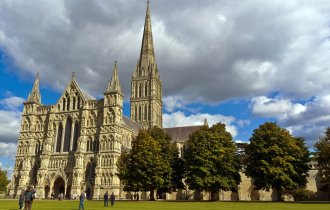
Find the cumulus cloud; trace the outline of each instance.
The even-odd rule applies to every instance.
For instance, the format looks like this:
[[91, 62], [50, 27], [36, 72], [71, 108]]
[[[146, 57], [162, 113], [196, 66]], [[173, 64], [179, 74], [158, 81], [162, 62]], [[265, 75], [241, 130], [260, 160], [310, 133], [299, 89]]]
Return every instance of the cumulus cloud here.
[[290, 100], [286, 99], [276, 98], [270, 98], [263, 96], [259, 96], [261, 97], [253, 97], [251, 101], [251, 103], [252, 113], [259, 116], [266, 117], [283, 117], [290, 111], [289, 115], [298, 114], [301, 112], [305, 111], [305, 107], [303, 105], [299, 104], [293, 104]]
[[163, 99], [163, 103], [164, 107], [167, 112], [172, 112], [177, 109], [181, 109], [185, 107], [185, 105], [182, 100], [181, 98], [174, 96], [170, 96], [168, 97], [164, 97]]
[[326, 128], [330, 126], [330, 95], [323, 96], [315, 97], [305, 102], [295, 102], [291, 100], [287, 99], [275, 98], [269, 98], [264, 96], [253, 98], [250, 105], [252, 113], [258, 116], [265, 117], [275, 117], [280, 125], [287, 128], [289, 130], [296, 136], [304, 137], [307, 141], [309, 146], [313, 146], [325, 130]]
[[[21, 118], [21, 114], [20, 107], [21, 107], [24, 100], [25, 99], [18, 97], [14, 96], [10, 96], [8, 97], [0, 100], [0, 144], [4, 142], [8, 143], [9, 142], [17, 142], [17, 138], [19, 133]], [[0, 149], [2, 149], [2, 145], [0, 145]]]
[[17, 142], [17, 140], [20, 128], [21, 117], [21, 113], [18, 111], [12, 111], [0, 110], [0, 142]]
[[14, 110], [15, 110], [22, 106], [22, 105], [25, 100], [24, 98], [19, 97], [15, 96], [11, 96], [11, 97], [0, 100], [0, 105], [2, 105], [5, 109]]
[[[284, 0], [270, 1], [252, 0], [248, 1], [206, 0], [190, 0], [188, 5], [186, 0], [164, 0], [151, 2], [152, 26], [157, 61], [162, 82], [165, 109], [171, 117], [190, 103], [208, 103], [217, 104], [223, 100], [235, 98], [252, 98], [252, 114], [264, 117], [274, 116], [284, 125], [300, 133], [310, 131], [314, 135], [318, 129], [324, 127], [327, 117], [322, 115], [323, 111], [328, 112], [319, 103], [326, 105], [326, 97], [330, 88], [330, 38], [329, 18], [330, 2], [325, 0]], [[33, 79], [36, 71], [40, 72], [41, 83], [61, 91], [70, 79], [71, 72], [75, 71], [77, 80], [82, 89], [96, 96], [102, 94], [111, 75], [114, 61], [118, 61], [121, 84], [127, 100], [130, 90], [130, 79], [138, 58], [142, 36], [146, 1], [134, 0], [92, 1], [88, 0], [59, 0], [55, 1], [35, 0], [28, 1], [13, 0], [0, 2], [0, 48], [12, 61], [16, 68], [14, 73], [23, 78]], [[9, 127], [0, 119], [0, 129], [5, 131], [0, 138], [13, 139], [8, 137], [9, 130], [18, 129], [18, 116], [16, 112], [7, 110], [0, 113], [4, 118], [13, 119]], [[256, 97], [266, 95], [275, 90], [284, 94], [285, 98]], [[296, 103], [297, 99], [302, 99], [316, 97], [310, 104]], [[12, 100], [10, 109], [14, 109], [17, 101]], [[247, 122], [237, 122], [237, 126], [244, 126]]]
[[14, 157], [16, 153], [17, 145], [14, 143], [8, 143], [0, 142], [0, 158], [7, 157], [13, 158]]
[[[234, 97], [247, 97], [265, 94], [275, 89], [286, 92], [296, 97], [309, 97], [315, 93], [324, 94], [330, 87], [330, 82], [326, 78], [330, 77], [329, 65], [329, 15], [330, 3], [324, 0], [306, 1], [295, 0], [263, 1], [258, 0], [248, 1], [207, 1], [191, 0], [188, 5], [185, 0], [179, 0], [174, 4], [169, 0], [151, 2], [152, 23], [156, 56], [163, 84], [164, 96], [179, 96], [185, 104], [198, 101], [217, 103], [222, 100]], [[82, 88], [93, 94], [102, 94], [112, 70], [114, 60], [118, 60], [120, 77], [125, 94], [129, 96], [130, 78], [138, 58], [145, 12], [145, 2], [136, 0], [92, 1], [85, 0], [57, 1], [49, 1], [33, 0], [28, 2], [16, 0], [0, 2], [0, 47], [11, 57], [18, 68], [18, 75], [32, 75], [39, 70], [43, 84], [59, 89], [63, 88], [69, 80], [72, 71], [77, 71], [77, 79]]]
[[234, 124], [233, 126], [234, 121], [235, 123], [235, 118], [230, 116], [224, 116], [219, 114], [213, 115], [205, 113], [200, 113], [196, 114], [186, 115], [182, 112], [178, 111], [170, 114], [164, 114], [163, 117], [163, 126], [166, 127], [190, 126], [195, 125], [203, 125], [204, 123], [205, 118], [210, 126], [220, 122], [226, 124], [226, 130], [231, 133], [231, 134], [234, 138], [237, 134], [237, 130]]

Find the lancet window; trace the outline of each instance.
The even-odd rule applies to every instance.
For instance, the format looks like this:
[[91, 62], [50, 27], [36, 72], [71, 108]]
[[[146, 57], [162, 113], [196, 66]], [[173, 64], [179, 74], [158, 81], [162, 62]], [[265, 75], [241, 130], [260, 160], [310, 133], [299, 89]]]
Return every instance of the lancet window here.
[[38, 141], [35, 147], [35, 154], [41, 154], [42, 152], [42, 144]]
[[71, 139], [72, 122], [71, 118], [68, 118], [66, 123], [65, 130], [64, 140], [63, 151], [66, 152], [70, 151]]
[[59, 152], [61, 151], [61, 147], [62, 141], [61, 143], [62, 137], [63, 127], [61, 123], [60, 123], [58, 127], [57, 137], [56, 146], [56, 150], [54, 151]]

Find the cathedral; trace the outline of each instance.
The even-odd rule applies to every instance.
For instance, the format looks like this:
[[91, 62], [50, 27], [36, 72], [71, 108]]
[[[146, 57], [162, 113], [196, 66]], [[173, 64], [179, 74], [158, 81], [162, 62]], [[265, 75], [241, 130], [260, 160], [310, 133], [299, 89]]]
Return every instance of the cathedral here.
[[[149, 0], [147, 6], [140, 56], [137, 64], [132, 74], [130, 101], [130, 117], [123, 116], [123, 101], [124, 97], [119, 79], [117, 62], [115, 62], [113, 72], [102, 99], [96, 99], [80, 89], [74, 75], [56, 104], [50, 105], [42, 105], [39, 87], [39, 74], [37, 76], [32, 89], [24, 106], [17, 147], [17, 151], [12, 179], [8, 185], [8, 194], [13, 197], [20, 194], [28, 185], [32, 185], [36, 188], [38, 197], [43, 198], [57, 197], [62, 193], [68, 198], [80, 195], [81, 191], [86, 191], [88, 199], [99, 199], [106, 191], [113, 192], [118, 199], [130, 199], [131, 194], [123, 191], [123, 187], [117, 175], [116, 163], [122, 151], [131, 150], [131, 143], [141, 129], [147, 129], [157, 126], [162, 128], [162, 85], [155, 57], [151, 24]], [[272, 191], [255, 191], [251, 179], [246, 176], [244, 172], [240, 172], [242, 181], [235, 192], [228, 192], [220, 191], [217, 197], [221, 200], [276, 200]], [[179, 155], [183, 156], [184, 146], [190, 134], [202, 126], [188, 126], [186, 127], [176, 127], [164, 129], [178, 145]], [[318, 193], [317, 170], [314, 163], [309, 173], [307, 189]], [[188, 189], [180, 189], [176, 192], [166, 194], [163, 198], [175, 200], [186, 199], [192, 194]], [[208, 195], [204, 194], [206, 200]]]
[[[81, 190], [86, 190], [87, 198], [97, 198], [106, 191], [113, 192], [118, 197], [123, 196], [121, 183], [116, 174], [116, 163], [122, 151], [131, 149], [131, 142], [137, 134], [140, 129], [146, 129], [156, 126], [162, 128], [162, 86], [155, 57], [151, 24], [149, 0], [147, 6], [141, 50], [139, 59], [135, 69], [132, 73], [130, 103], [130, 117], [123, 116], [123, 101], [124, 97], [118, 75], [118, 67], [115, 61], [112, 76], [105, 91], [103, 99], [96, 99], [80, 89], [74, 75], [56, 104], [50, 105], [42, 105], [39, 87], [39, 76], [38, 74], [28, 98], [24, 103], [13, 176], [8, 189], [11, 196], [17, 195], [29, 184], [34, 185], [40, 198], [49, 198], [52, 193], [56, 197], [61, 193], [68, 197], [81, 194]], [[197, 130], [199, 126], [167, 128], [167, 132], [177, 141], [182, 151], [184, 141], [192, 131]]]

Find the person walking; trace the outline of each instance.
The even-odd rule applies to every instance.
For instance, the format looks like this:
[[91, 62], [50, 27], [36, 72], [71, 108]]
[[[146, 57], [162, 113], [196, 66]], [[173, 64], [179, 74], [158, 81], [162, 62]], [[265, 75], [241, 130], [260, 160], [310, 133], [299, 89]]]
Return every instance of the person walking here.
[[84, 202], [86, 198], [85, 192], [83, 190], [79, 198], [80, 202], [79, 200], [79, 210], [82, 210], [80, 209], [84, 210]]
[[23, 210], [24, 199], [24, 195], [25, 193], [23, 188], [19, 197], [19, 209], [22, 210]]
[[36, 192], [33, 187], [32, 185], [28, 185], [28, 186], [24, 194], [25, 205], [24, 209], [27, 210], [31, 210], [34, 197]]
[[110, 197], [111, 205], [111, 207], [113, 207], [115, 201], [115, 197], [113, 191]]
[[108, 191], [106, 191], [106, 193], [104, 195], [104, 207], [108, 207], [108, 199], [109, 199], [108, 195]]

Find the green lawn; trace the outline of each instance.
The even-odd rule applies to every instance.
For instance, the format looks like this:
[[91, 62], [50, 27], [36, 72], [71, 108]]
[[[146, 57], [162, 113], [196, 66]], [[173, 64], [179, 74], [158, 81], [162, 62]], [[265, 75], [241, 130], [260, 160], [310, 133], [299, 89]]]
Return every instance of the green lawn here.
[[[156, 202], [140, 201], [116, 201], [115, 206], [111, 209], [126, 210], [277, 210], [281, 209], [286, 210], [330, 210], [330, 203], [295, 203], [257, 202], [174, 202], [160, 201]], [[46, 209], [57, 210], [78, 210], [78, 201], [61, 201], [55, 200], [51, 201], [39, 200], [35, 200], [32, 207], [33, 210], [42, 210]], [[18, 201], [14, 200], [0, 200], [0, 210], [18, 210]], [[104, 209], [102, 201], [85, 201], [85, 210], [95, 210]], [[107, 207], [110, 209], [112, 207]]]

